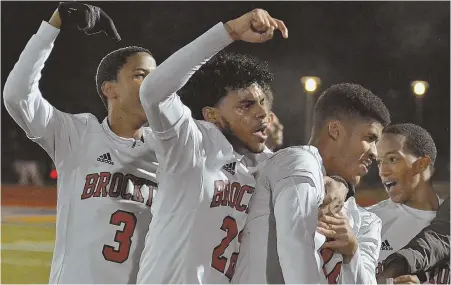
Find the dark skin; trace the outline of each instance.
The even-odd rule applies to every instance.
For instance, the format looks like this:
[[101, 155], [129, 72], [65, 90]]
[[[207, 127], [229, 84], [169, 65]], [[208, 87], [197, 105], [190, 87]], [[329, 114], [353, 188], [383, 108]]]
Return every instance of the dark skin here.
[[[373, 159], [377, 157], [376, 143], [381, 135], [383, 127], [378, 122], [359, 118], [335, 120], [330, 120], [326, 122], [321, 129], [314, 129], [312, 138], [310, 143], [318, 148], [328, 175], [337, 175], [343, 178], [350, 183], [355, 185], [359, 183], [361, 176], [366, 175]], [[320, 213], [318, 224], [317, 231], [325, 236], [328, 240], [321, 248], [328, 248], [342, 254], [344, 264], [348, 264], [354, 255], [358, 247], [358, 241], [349, 224], [347, 217], [342, 213], [337, 213], [329, 214]]]
[[204, 107], [203, 112], [205, 120], [213, 123], [221, 129], [228, 138], [235, 150], [239, 151], [244, 148], [254, 153], [259, 153], [263, 151], [267, 137], [265, 132], [270, 123], [269, 110], [269, 104], [263, 89], [257, 84], [254, 84], [244, 89], [228, 91], [226, 96], [222, 98], [216, 107]]
[[[112, 131], [117, 135], [124, 138], [131, 138], [140, 139], [142, 135], [141, 128], [147, 121], [144, 111], [139, 98], [139, 88], [144, 78], [156, 68], [156, 61], [147, 53], [138, 53], [130, 56], [125, 64], [119, 71], [117, 75], [117, 79], [113, 81], [104, 82], [102, 86], [102, 92], [108, 99], [108, 118]], [[63, 24], [57, 8], [48, 22], [56, 28], [60, 29]]]
[[427, 155], [420, 157], [413, 154], [405, 145], [406, 139], [403, 135], [386, 133], [382, 135], [381, 139], [377, 144], [377, 148], [379, 155], [378, 161], [379, 175], [390, 198], [393, 202], [404, 204], [413, 208], [422, 210], [437, 211], [439, 204], [436, 194], [429, 181], [432, 174], [432, 161]]

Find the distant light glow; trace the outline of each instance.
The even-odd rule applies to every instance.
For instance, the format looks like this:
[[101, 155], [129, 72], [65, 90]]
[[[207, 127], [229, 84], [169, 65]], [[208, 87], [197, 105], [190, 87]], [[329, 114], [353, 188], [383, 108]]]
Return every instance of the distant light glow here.
[[51, 179], [55, 179], [53, 180], [57, 179], [57, 173], [56, 169], [52, 169], [49, 175]]
[[426, 93], [429, 86], [428, 82], [424, 81], [412, 81], [411, 84], [412, 91], [416, 96], [420, 97], [425, 96]]
[[426, 87], [424, 83], [420, 82], [418, 82], [414, 84], [413, 90], [415, 94], [420, 96], [424, 95], [426, 91]]
[[305, 90], [309, 92], [314, 92], [317, 88], [317, 83], [314, 78], [310, 78], [305, 81]]

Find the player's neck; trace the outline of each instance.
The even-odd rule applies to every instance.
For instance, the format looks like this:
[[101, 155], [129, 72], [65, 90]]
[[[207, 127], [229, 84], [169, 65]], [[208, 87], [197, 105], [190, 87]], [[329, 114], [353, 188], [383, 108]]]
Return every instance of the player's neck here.
[[147, 122], [143, 122], [141, 119], [131, 116], [127, 116], [123, 114], [118, 114], [114, 112], [110, 112], [108, 116], [108, 120], [110, 128], [117, 136], [124, 138], [129, 138], [140, 139], [142, 135], [141, 127]]
[[420, 182], [415, 189], [412, 189], [414, 193], [411, 198], [404, 204], [410, 207], [415, 209], [429, 211], [436, 211], [439, 206], [439, 202], [436, 193], [433, 188], [430, 184], [424, 181], [420, 181]]

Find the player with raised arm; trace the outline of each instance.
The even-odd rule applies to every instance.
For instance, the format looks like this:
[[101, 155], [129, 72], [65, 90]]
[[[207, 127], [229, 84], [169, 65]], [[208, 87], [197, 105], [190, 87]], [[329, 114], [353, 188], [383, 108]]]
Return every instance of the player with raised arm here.
[[[205, 121], [193, 119], [189, 108], [184, 105], [176, 93], [204, 63], [235, 40], [259, 43], [271, 39], [278, 28], [286, 39], [288, 32], [282, 21], [272, 18], [265, 10], [257, 9], [225, 24], [220, 23], [174, 54], [159, 66], [141, 85], [140, 97], [156, 139], [155, 151], [164, 158], [160, 163], [159, 175], [159, 197], [153, 205], [153, 218], [140, 264], [137, 283], [228, 283], [233, 275], [235, 262], [238, 256], [241, 233], [247, 217], [249, 200], [254, 190], [255, 180], [246, 167], [243, 156], [237, 152], [260, 153], [265, 149], [265, 130], [268, 124], [268, 112], [267, 95], [272, 76], [263, 65], [247, 59], [241, 66], [243, 70], [231, 69], [219, 83], [213, 93], [193, 94], [203, 105], [192, 113], [198, 118], [200, 113]], [[246, 76], [245, 80], [234, 82], [234, 72], [240, 72]], [[219, 65], [216, 72], [221, 73], [224, 67]]]
[[68, 114], [57, 109], [44, 99], [38, 86], [44, 64], [51, 52], [61, 26], [76, 27], [89, 33], [105, 32], [115, 38], [120, 39], [112, 21], [100, 8], [75, 2], [62, 2], [48, 22], [43, 21], [38, 31], [29, 41], [6, 81], [3, 95], [6, 109], [31, 140], [43, 147], [55, 163], [58, 173], [56, 238], [49, 283], [120, 283], [136, 283], [139, 259], [144, 246], [144, 240], [152, 217], [150, 211], [156, 184], [155, 175], [157, 166], [155, 154], [147, 144], [151, 134], [150, 129], [141, 127], [148, 121], [139, 100], [139, 87], [145, 76], [156, 68], [155, 61], [147, 49], [136, 47], [126, 47], [108, 54], [99, 65], [96, 77], [97, 89], [108, 110], [108, 115], [101, 124], [92, 114]]
[[[380, 271], [386, 258], [403, 247], [424, 228], [429, 225], [436, 214], [441, 201], [434, 190], [431, 181], [434, 170], [434, 165], [437, 155], [435, 143], [429, 133], [421, 127], [410, 123], [390, 125], [383, 132], [381, 140], [377, 143], [379, 174], [383, 184], [390, 198], [366, 209], [380, 217], [382, 221], [382, 243], [379, 258], [378, 270]], [[423, 282], [434, 284], [450, 284], [449, 266], [442, 268], [438, 268], [433, 272], [428, 272], [428, 279], [421, 278]]]
[[[359, 85], [351, 84], [337, 84], [326, 90], [319, 98], [314, 109], [314, 124], [309, 146], [291, 147], [279, 151], [256, 168], [257, 178], [257, 188], [251, 200], [249, 216], [243, 235], [240, 254], [233, 283], [326, 283], [319, 267], [325, 272], [329, 283], [367, 284], [375, 283], [374, 268], [377, 258], [380, 241], [380, 220], [374, 215], [358, 207], [353, 196], [354, 187], [367, 172], [367, 168], [376, 154], [375, 144], [384, 126], [390, 123], [389, 112], [380, 99]], [[318, 222], [318, 206], [322, 201], [325, 192], [323, 178], [326, 174], [338, 179], [343, 178], [350, 187], [343, 210], [338, 214], [325, 215], [320, 210], [320, 222]], [[321, 246], [333, 249], [337, 254], [322, 252], [328, 256], [323, 265], [316, 249]], [[324, 237], [314, 233], [318, 230], [334, 240], [324, 243]], [[342, 213], [348, 216], [349, 220]]]

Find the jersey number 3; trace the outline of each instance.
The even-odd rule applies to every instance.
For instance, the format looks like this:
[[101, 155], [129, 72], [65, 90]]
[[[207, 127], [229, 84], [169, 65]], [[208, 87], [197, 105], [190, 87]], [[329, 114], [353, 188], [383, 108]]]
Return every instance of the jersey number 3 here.
[[228, 259], [225, 257], [223, 255], [226, 249], [235, 237], [238, 236], [238, 242], [241, 242], [241, 232], [238, 234], [238, 229], [236, 221], [233, 217], [228, 216], [224, 218], [222, 225], [220, 229], [226, 232], [226, 237], [222, 239], [220, 244], [214, 248], [212, 255], [212, 259], [211, 266], [222, 273], [224, 273], [229, 280], [231, 280], [233, 276], [235, 268], [235, 265], [237, 261], [239, 252], [233, 252], [230, 258], [230, 264], [226, 272], [225, 269]]
[[128, 259], [131, 245], [132, 241], [131, 239], [134, 233], [135, 227], [136, 227], [137, 219], [134, 213], [118, 210], [112, 214], [110, 220], [110, 224], [118, 226], [124, 225], [123, 230], [117, 230], [115, 236], [114, 241], [119, 244], [117, 251], [114, 246], [104, 245], [102, 253], [105, 259], [105, 260], [118, 263], [123, 263]]

